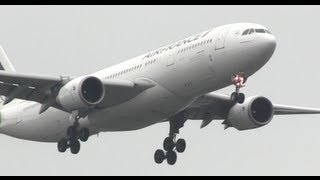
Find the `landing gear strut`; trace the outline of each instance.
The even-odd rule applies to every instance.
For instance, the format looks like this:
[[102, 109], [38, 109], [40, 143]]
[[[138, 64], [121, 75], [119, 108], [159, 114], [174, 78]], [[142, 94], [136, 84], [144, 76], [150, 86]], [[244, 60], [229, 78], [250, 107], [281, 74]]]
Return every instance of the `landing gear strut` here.
[[85, 142], [87, 141], [90, 135], [90, 132], [88, 128], [80, 128], [80, 125], [79, 120], [82, 118], [78, 115], [76, 115], [75, 118], [75, 120], [72, 126], [68, 127], [67, 130], [66, 135], [67, 133], [67, 139], [61, 139], [58, 143], [58, 151], [62, 153], [66, 152], [66, 151], [69, 147], [71, 152], [73, 154], [78, 154], [80, 150], [81, 146], [80, 141]]
[[235, 92], [232, 93], [230, 99], [233, 103], [240, 103], [240, 104], [244, 103], [245, 99], [245, 95], [242, 93], [240, 93], [240, 89], [245, 86], [244, 83], [245, 83], [247, 79], [245, 78], [243, 73], [240, 73], [232, 77], [232, 82], [235, 86], [236, 88]]
[[186, 120], [182, 115], [178, 115], [169, 120], [170, 126], [170, 132], [168, 137], [164, 140], [163, 144], [163, 148], [164, 150], [159, 149], [155, 152], [154, 157], [154, 159], [157, 164], [161, 164], [165, 159], [169, 165], [173, 165], [176, 163], [177, 159], [177, 151], [178, 153], [182, 153], [185, 151], [186, 147], [186, 141], [183, 139], [178, 139], [177, 141], [177, 134], [179, 134], [179, 129], [183, 127]]

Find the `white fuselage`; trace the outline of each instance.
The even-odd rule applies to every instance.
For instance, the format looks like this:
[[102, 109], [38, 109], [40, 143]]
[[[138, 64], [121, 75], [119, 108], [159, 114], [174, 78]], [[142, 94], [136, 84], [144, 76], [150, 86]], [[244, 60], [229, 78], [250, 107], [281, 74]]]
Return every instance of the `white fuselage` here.
[[[198, 34], [127, 61], [95, 73], [91, 74], [101, 79], [117, 79], [134, 80], [138, 78], [146, 78], [154, 82], [157, 85], [144, 91], [129, 101], [104, 109], [91, 113], [85, 118], [80, 120], [81, 126], [89, 127], [93, 134], [108, 131], [127, 131], [141, 129], [162, 121], [181, 111], [187, 107], [198, 97], [204, 94], [223, 88], [232, 84], [231, 77], [240, 72], [244, 72], [246, 76], [250, 76], [260, 69], [269, 60], [275, 49], [275, 37], [267, 33], [262, 34], [257, 33], [243, 36], [242, 32], [249, 28], [266, 28], [258, 24], [246, 23], [239, 23], [218, 27]], [[66, 129], [74, 122], [70, 118], [70, 114], [54, 108], [51, 108], [42, 114], [39, 114], [40, 104], [35, 102], [19, 100], [16, 100], [1, 108], [0, 132], [18, 138], [29, 140], [47, 142], [56, 142], [66, 135]]]

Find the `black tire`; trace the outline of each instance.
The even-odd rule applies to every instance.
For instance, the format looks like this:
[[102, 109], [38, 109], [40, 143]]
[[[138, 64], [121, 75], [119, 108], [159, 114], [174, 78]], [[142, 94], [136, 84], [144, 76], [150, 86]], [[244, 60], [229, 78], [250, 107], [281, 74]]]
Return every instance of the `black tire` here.
[[172, 137], [167, 137], [164, 141], [163, 146], [165, 151], [172, 151], [174, 149], [175, 145], [175, 143]]
[[238, 97], [239, 99], [238, 93], [234, 92], [232, 93], [230, 98], [231, 102], [236, 103], [238, 102]]
[[174, 165], [176, 163], [177, 159], [177, 153], [173, 151], [169, 151], [168, 153], [167, 151], [167, 163], [170, 165]]
[[58, 151], [62, 153], [63, 153], [67, 150], [68, 146], [68, 141], [65, 139], [61, 139], [58, 143]]
[[79, 133], [79, 139], [83, 142], [85, 142], [89, 139], [90, 133], [88, 128], [82, 128]]
[[244, 103], [245, 99], [245, 95], [242, 93], [241, 92], [238, 96], [238, 103], [240, 104]]
[[80, 150], [80, 146], [81, 146], [79, 141], [77, 140], [72, 140], [70, 143], [70, 150], [72, 154], [78, 154]]
[[165, 152], [162, 150], [158, 149], [155, 153], [154, 155], [154, 159], [157, 164], [159, 164], [163, 163], [163, 162], [165, 159]]
[[176, 148], [177, 152], [182, 153], [185, 151], [186, 147], [186, 141], [183, 139], [179, 139], [176, 144]]
[[70, 137], [76, 137], [76, 132], [77, 134], [76, 128], [74, 126], [70, 126], [69, 128], [68, 126], [67, 132], [67, 136]]

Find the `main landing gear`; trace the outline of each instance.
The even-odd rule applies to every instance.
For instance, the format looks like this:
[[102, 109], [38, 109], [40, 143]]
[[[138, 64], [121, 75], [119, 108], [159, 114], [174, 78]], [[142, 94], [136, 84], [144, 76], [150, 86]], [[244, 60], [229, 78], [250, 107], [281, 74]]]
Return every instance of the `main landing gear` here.
[[177, 134], [179, 134], [179, 129], [183, 127], [186, 120], [182, 115], [178, 115], [180, 116], [173, 118], [169, 120], [170, 126], [170, 130], [169, 137], [165, 138], [164, 142], [163, 143], [163, 148], [164, 150], [159, 149], [155, 152], [154, 157], [154, 159], [157, 164], [161, 164], [165, 159], [169, 165], [173, 165], [176, 163], [177, 159], [177, 151], [178, 153], [182, 153], [185, 151], [186, 147], [186, 141], [183, 139], [178, 139], [177, 141]]
[[240, 104], [244, 103], [245, 99], [245, 95], [242, 93], [240, 93], [240, 89], [245, 86], [244, 83], [246, 82], [247, 78], [245, 78], [243, 73], [240, 73], [232, 77], [232, 82], [235, 86], [236, 87], [236, 91], [232, 93], [230, 98], [231, 102], [236, 103], [240, 103]]
[[80, 126], [79, 121], [81, 117], [78, 115], [76, 115], [74, 124], [68, 128], [66, 134], [67, 134], [67, 138], [65, 139], [61, 139], [58, 143], [58, 151], [62, 153], [66, 152], [66, 151], [69, 147], [71, 152], [73, 154], [78, 154], [81, 146], [80, 141], [85, 142], [89, 139], [90, 133], [88, 128], [80, 128]]

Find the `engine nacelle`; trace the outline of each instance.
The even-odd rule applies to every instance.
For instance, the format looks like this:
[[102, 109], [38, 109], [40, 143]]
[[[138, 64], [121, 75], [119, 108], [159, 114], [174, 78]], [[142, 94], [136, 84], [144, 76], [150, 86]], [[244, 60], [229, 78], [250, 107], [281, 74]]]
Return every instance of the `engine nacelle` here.
[[230, 110], [227, 119], [227, 123], [228, 121], [229, 125], [239, 130], [246, 130], [258, 128], [266, 125], [270, 123], [273, 118], [274, 113], [273, 106], [273, 105], [270, 100], [264, 97], [258, 96], [254, 96], [256, 97], [251, 97], [246, 99], [246, 101], [242, 104], [237, 104], [233, 106]]
[[92, 107], [98, 104], [104, 99], [105, 93], [105, 88], [101, 80], [95, 77], [91, 76], [85, 76], [83, 77], [75, 78], [63, 86], [60, 90], [58, 94], [56, 99], [59, 104], [65, 108], [70, 111], [75, 110]]

